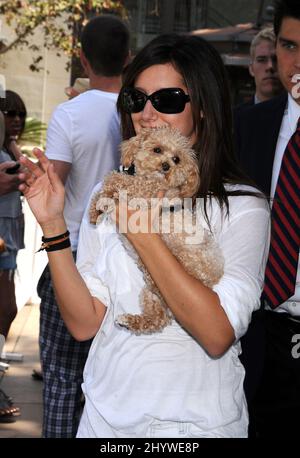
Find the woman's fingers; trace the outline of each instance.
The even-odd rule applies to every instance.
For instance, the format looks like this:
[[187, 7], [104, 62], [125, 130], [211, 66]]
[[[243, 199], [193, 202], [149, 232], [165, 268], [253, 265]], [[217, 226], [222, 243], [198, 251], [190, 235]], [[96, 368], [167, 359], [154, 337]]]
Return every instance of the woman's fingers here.
[[[20, 173], [18, 175], [19, 179], [24, 182], [20, 184], [19, 189], [21, 191], [26, 195], [29, 191], [32, 186], [34, 185], [36, 180], [44, 175], [45, 173], [39, 166], [39, 165], [31, 160], [25, 156], [21, 156], [19, 160], [22, 166]], [[36, 149], [34, 149], [33, 151], [36, 156]], [[43, 154], [39, 149], [38, 151]]]
[[39, 161], [37, 165], [38, 165], [39, 168], [45, 172], [46, 172], [51, 162], [50, 161], [43, 152], [43, 151], [38, 148], [34, 148], [33, 152], [36, 157], [38, 160]]
[[[21, 164], [25, 167], [19, 175], [19, 179], [25, 182], [20, 185], [19, 190], [25, 193], [26, 196], [31, 188], [35, 189], [35, 183], [45, 189], [46, 183], [50, 184], [51, 187], [54, 192], [63, 192], [64, 187], [59, 177], [55, 172], [53, 164], [49, 160], [41, 150], [37, 148], [34, 148], [33, 152], [38, 161], [39, 162], [35, 163], [27, 157], [23, 156], [20, 159]], [[44, 176], [47, 179], [39, 183]]]
[[53, 191], [57, 193], [58, 192], [62, 191], [64, 188], [64, 186], [61, 181], [59, 177], [55, 172], [54, 165], [50, 163], [48, 166], [47, 171], [49, 181], [53, 189]]
[[22, 192], [23, 194], [26, 189], [26, 185], [23, 183], [22, 183], [18, 186], [18, 190]]
[[[24, 166], [20, 174], [19, 173], [19, 178], [24, 181], [26, 186], [30, 187], [34, 185], [36, 180], [41, 177], [46, 173], [49, 168], [50, 164], [51, 164], [49, 160], [40, 149], [34, 147], [33, 152], [38, 161], [37, 164], [28, 158], [24, 156], [20, 157], [20, 163]], [[27, 188], [22, 185], [19, 189], [23, 191]]]
[[36, 176], [40, 176], [44, 173], [38, 165], [25, 156], [21, 156], [19, 160], [19, 161], [27, 170], [28, 171], [24, 172], [25, 174], [28, 172], [32, 173]]
[[20, 159], [20, 163], [26, 167], [37, 176], [40, 176], [44, 174], [47, 170], [50, 164], [49, 160], [41, 150], [37, 148], [33, 148], [33, 153], [38, 160], [38, 163], [34, 162], [25, 156], [21, 156]]

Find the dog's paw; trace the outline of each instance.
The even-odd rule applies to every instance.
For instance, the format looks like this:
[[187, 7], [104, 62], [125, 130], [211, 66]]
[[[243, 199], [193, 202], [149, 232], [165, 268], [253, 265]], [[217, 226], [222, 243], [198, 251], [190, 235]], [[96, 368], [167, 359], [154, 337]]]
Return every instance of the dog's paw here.
[[121, 315], [116, 318], [115, 323], [123, 327], [128, 327], [128, 324], [127, 315], [123, 314], [125, 315]]
[[162, 331], [164, 327], [171, 323], [171, 318], [168, 317], [164, 320], [156, 321], [153, 316], [123, 314], [116, 318], [115, 323], [122, 327], [124, 327], [137, 335], [144, 334], [149, 334]]
[[115, 323], [120, 326], [129, 330], [130, 331], [135, 333], [138, 334], [140, 333], [137, 328], [138, 328], [137, 324], [137, 320], [135, 319], [136, 315], [122, 314], [124, 315], [120, 315], [116, 318]]

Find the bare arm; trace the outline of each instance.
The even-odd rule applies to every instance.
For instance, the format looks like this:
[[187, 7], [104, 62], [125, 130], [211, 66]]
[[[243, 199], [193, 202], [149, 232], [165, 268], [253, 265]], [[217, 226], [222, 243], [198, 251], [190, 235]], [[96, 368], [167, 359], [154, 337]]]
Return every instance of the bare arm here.
[[22, 153], [20, 149], [17, 144], [16, 140], [13, 138], [12, 138], [9, 144], [9, 149], [10, 151], [13, 155], [16, 161], [18, 161], [22, 155]]
[[[86, 340], [94, 336], [98, 330], [105, 315], [106, 308], [99, 300], [91, 296], [75, 265], [70, 247], [62, 250], [48, 253], [49, 265], [56, 295], [62, 317], [71, 333], [77, 340]], [[29, 205], [41, 227], [45, 237], [52, 237], [66, 232], [66, 225], [63, 217], [64, 199], [64, 188], [50, 161], [39, 150], [35, 150], [35, 154], [39, 161], [41, 168], [23, 156], [20, 161], [38, 178], [27, 180], [27, 185], [21, 185], [20, 188], [24, 193]]]
[[[48, 253], [49, 264], [56, 297], [58, 302], [62, 317], [72, 335], [78, 340], [86, 340], [95, 336], [101, 324], [106, 312], [106, 308], [97, 298], [92, 297], [77, 269], [70, 249], [64, 249], [64, 250]], [[46, 225], [41, 226], [44, 234], [50, 237], [58, 233], [62, 233], [65, 229], [58, 230], [59, 227], [63, 228], [64, 222], [63, 220], [52, 226]]]
[[[72, 166], [72, 157], [73, 159], [72, 147], [69, 136], [72, 129], [72, 123], [69, 115], [62, 107], [58, 107], [54, 112], [49, 123], [47, 131], [46, 154], [49, 158], [50, 162], [54, 164], [54, 168], [63, 184], [65, 184]], [[59, 156], [57, 155], [56, 151], [60, 152]]]
[[50, 161], [54, 166], [55, 171], [59, 177], [63, 184], [65, 184], [71, 168], [71, 163], [63, 161], [55, 160], [50, 160]]

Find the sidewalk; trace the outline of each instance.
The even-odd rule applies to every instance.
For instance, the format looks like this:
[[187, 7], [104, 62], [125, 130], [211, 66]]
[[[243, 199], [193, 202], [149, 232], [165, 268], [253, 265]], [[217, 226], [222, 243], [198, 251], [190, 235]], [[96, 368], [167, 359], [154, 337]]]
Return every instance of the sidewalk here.
[[39, 354], [38, 343], [39, 321], [39, 305], [26, 305], [20, 310], [11, 328], [8, 339], [5, 346], [4, 351], [21, 353], [25, 356], [23, 362], [11, 362], [10, 366], [1, 382], [1, 386], [8, 396], [12, 397], [16, 406], [20, 407], [21, 411], [21, 416], [13, 423], [0, 423], [0, 438], [37, 438], [41, 437], [42, 412], [42, 390], [43, 386], [42, 382], [34, 380], [31, 376], [32, 370], [39, 368]]

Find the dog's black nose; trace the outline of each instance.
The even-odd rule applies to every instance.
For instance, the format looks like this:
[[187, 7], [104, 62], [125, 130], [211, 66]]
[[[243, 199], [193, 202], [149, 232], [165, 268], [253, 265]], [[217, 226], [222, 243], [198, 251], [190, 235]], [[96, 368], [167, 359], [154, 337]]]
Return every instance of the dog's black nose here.
[[168, 162], [164, 162], [163, 164], [162, 162], [162, 168], [164, 171], [168, 171], [170, 167], [169, 163]]

